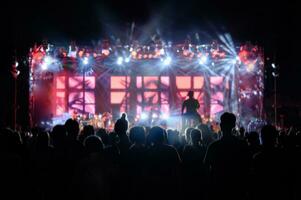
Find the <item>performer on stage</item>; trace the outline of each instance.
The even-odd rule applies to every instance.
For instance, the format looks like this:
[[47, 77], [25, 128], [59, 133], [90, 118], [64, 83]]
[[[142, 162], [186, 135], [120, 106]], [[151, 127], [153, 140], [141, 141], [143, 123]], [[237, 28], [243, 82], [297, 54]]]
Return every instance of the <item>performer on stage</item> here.
[[[182, 119], [183, 124], [182, 125], [184, 129], [188, 126], [195, 126], [199, 123], [201, 122], [201, 118], [197, 110], [200, 106], [199, 101], [192, 96], [194, 96], [194, 92], [193, 91], [189, 91], [188, 94], [189, 98], [183, 102], [182, 107]], [[186, 110], [185, 114], [184, 111], [184, 110]], [[192, 122], [193, 124], [190, 123]]]

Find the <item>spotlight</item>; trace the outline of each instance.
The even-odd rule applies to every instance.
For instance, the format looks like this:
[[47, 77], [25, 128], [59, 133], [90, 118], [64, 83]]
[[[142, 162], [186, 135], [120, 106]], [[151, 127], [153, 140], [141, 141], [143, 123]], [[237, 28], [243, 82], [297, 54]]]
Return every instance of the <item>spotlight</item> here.
[[161, 116], [161, 118], [166, 120], [167, 119], [169, 118], [169, 115], [165, 113], [164, 112]]
[[152, 118], [158, 118], [158, 115], [155, 113], [153, 113], [152, 116]]
[[231, 60], [231, 63], [234, 64], [239, 63], [240, 65], [241, 62], [239, 56], [236, 56], [235, 58]]
[[137, 52], [133, 50], [132, 52], [131, 50], [131, 56], [134, 58], [136, 58], [137, 54]]
[[252, 63], [251, 63], [246, 66], [246, 70], [249, 72], [251, 72], [255, 69], [255, 65]]
[[109, 49], [102, 49], [102, 54], [105, 54], [103, 55], [108, 56], [110, 53]]
[[90, 62], [89, 61], [88, 57], [84, 57], [83, 60], [83, 64], [86, 65]]
[[125, 60], [126, 63], [129, 63], [130, 61], [130, 57], [126, 57]]
[[164, 49], [162, 49], [164, 48], [160, 49], [160, 55], [164, 55], [165, 53]]
[[52, 60], [53, 60], [50, 56], [46, 56], [44, 59], [44, 63], [48, 65], [51, 64]]
[[231, 60], [232, 65], [233, 64], [236, 64], [238, 62], [236, 61], [238, 60], [235, 59]]
[[54, 59], [53, 58], [49, 56], [45, 56], [43, 60], [43, 63], [41, 64], [41, 68], [43, 71], [48, 69], [48, 66], [51, 65], [54, 61]]
[[117, 63], [119, 65], [121, 65], [123, 62], [123, 57], [118, 57], [117, 60], [116, 64]]
[[15, 67], [18, 67], [19, 65], [19, 64], [16, 60], [15, 62]]
[[207, 60], [208, 60], [207, 57], [208, 56], [202, 56], [199, 61], [199, 64], [206, 64]]
[[272, 65], [272, 68], [276, 69], [276, 67], [275, 63], [270, 64]]
[[274, 72], [272, 72], [273, 77], [278, 77], [280, 75]]
[[48, 69], [48, 64], [47, 63], [43, 63], [41, 66], [41, 69], [44, 71]]
[[163, 63], [165, 66], [170, 65], [172, 60], [171, 57], [168, 57], [164, 59], [163, 62]]
[[141, 115], [141, 119], [144, 120], [145, 120], [149, 117], [148, 116], [146, 113], [142, 113]]

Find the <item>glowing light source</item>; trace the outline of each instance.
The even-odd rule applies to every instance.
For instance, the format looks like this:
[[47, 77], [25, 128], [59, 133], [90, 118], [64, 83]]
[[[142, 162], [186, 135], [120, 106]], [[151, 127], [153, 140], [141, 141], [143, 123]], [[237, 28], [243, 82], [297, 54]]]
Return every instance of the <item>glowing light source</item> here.
[[163, 113], [161, 116], [161, 118], [166, 120], [167, 118], [168, 120], [169, 116], [167, 113]]
[[141, 115], [141, 119], [144, 120], [145, 120], [149, 117], [148, 116], [146, 113], [142, 113]]
[[41, 69], [44, 71], [48, 69], [48, 65], [45, 63], [44, 62], [41, 66]]
[[155, 113], [153, 113], [152, 116], [152, 118], [158, 118], [158, 115]]
[[272, 65], [272, 68], [276, 69], [276, 67], [275, 63], [270, 64]]
[[165, 66], [170, 65], [172, 60], [171, 57], [166, 57], [163, 61], [163, 63]]
[[207, 60], [208, 60], [207, 56], [202, 56], [199, 61], [199, 64], [206, 64]]
[[131, 54], [131, 55], [134, 59], [135, 57], [136, 59], [137, 53], [136, 51], [132, 51]]
[[102, 54], [105, 54], [103, 55], [108, 56], [110, 53], [109, 49], [102, 49]]
[[46, 56], [44, 59], [44, 63], [47, 64], [51, 64], [52, 60], [53, 59], [49, 56]]
[[164, 49], [162, 49], [164, 48], [160, 49], [160, 55], [164, 55], [165, 53]]
[[274, 72], [272, 72], [273, 77], [278, 77], [280, 75]]
[[130, 62], [130, 57], [126, 57], [128, 58], [125, 58], [125, 62], [128, 63]]
[[254, 70], [255, 66], [253, 63], [251, 63], [247, 65], [246, 68], [248, 72], [252, 72]]
[[119, 65], [121, 65], [123, 62], [123, 57], [118, 57], [117, 60], [116, 64], [117, 63]]
[[43, 63], [41, 65], [41, 69], [43, 70], [47, 70], [49, 65], [51, 65], [54, 61], [54, 59], [53, 58], [49, 56], [45, 56], [43, 60]]
[[88, 57], [84, 57], [83, 60], [83, 64], [86, 65], [90, 62], [89, 61]]

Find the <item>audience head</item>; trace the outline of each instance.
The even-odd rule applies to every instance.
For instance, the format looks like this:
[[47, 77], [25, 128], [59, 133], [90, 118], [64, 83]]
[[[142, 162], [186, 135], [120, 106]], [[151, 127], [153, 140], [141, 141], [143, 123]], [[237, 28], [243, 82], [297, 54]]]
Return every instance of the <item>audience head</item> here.
[[179, 141], [178, 133], [175, 131], [171, 129], [168, 129], [167, 132], [167, 138], [168, 144], [173, 145], [177, 144]]
[[202, 134], [202, 137], [206, 137], [211, 135], [211, 131], [209, 127], [207, 126], [209, 125], [203, 124], [199, 124], [196, 128], [200, 130]]
[[68, 119], [65, 123], [65, 127], [67, 132], [67, 136], [72, 139], [77, 139], [77, 137], [79, 133], [79, 123], [77, 121], [70, 118], [71, 119]]
[[66, 130], [64, 125], [58, 125], [54, 126], [51, 134], [52, 138], [53, 145], [54, 147], [58, 147], [63, 145], [65, 144], [67, 135]]
[[150, 129], [149, 136], [150, 142], [156, 145], [157, 144], [163, 144], [165, 140], [165, 136], [164, 136], [165, 134], [164, 129], [158, 126], [155, 126]]
[[121, 118], [122, 119], [126, 120], [127, 115], [125, 114], [127, 113], [122, 113]]
[[195, 128], [189, 127], [185, 129], [185, 135], [187, 144], [188, 143], [190, 143], [191, 139], [191, 131]]
[[274, 147], [276, 144], [277, 138], [278, 136], [277, 131], [275, 127], [271, 125], [266, 125], [262, 127], [261, 132], [261, 137], [262, 143], [264, 147]]
[[198, 129], [193, 129], [191, 132], [191, 142], [194, 146], [195, 145], [201, 144], [202, 140], [202, 134], [200, 130]]
[[251, 145], [260, 145], [260, 143], [259, 134], [257, 132], [253, 131], [249, 133], [246, 138], [248, 143]]
[[234, 114], [232, 113], [226, 112], [222, 114], [220, 118], [220, 127], [223, 134], [223, 136], [228, 136], [232, 134], [232, 129], [235, 127], [236, 123], [236, 118]]
[[87, 125], [85, 126], [84, 126], [83, 130], [83, 134], [85, 138], [91, 135], [94, 135], [94, 127], [91, 125]]
[[19, 133], [12, 130], [8, 128], [5, 128], [1, 130], [0, 135], [0, 151], [8, 152], [12, 152], [16, 151], [19, 145], [22, 144], [22, 141]]
[[91, 135], [87, 137], [84, 140], [84, 146], [86, 149], [87, 153], [99, 153], [103, 151], [103, 144], [101, 140], [98, 136], [94, 135]]
[[37, 136], [36, 141], [37, 139], [36, 143], [37, 141], [37, 147], [40, 148], [47, 148], [50, 144], [50, 140], [48, 132], [44, 131], [42, 131], [38, 133]]
[[109, 145], [109, 136], [107, 130], [103, 128], [100, 128], [96, 133], [97, 136], [100, 137], [104, 145]]
[[131, 128], [129, 133], [130, 141], [135, 144], [144, 144], [146, 139], [145, 129], [141, 126], [136, 126]]

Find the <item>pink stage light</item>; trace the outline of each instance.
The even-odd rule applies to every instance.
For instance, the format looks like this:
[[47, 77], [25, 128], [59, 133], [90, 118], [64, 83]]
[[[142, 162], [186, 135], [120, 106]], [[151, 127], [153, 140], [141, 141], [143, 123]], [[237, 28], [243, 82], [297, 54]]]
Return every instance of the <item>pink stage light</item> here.
[[111, 104], [121, 104], [123, 101], [125, 97], [125, 94], [127, 93], [123, 92], [111, 92]]
[[158, 76], [144, 76], [144, 80], [143, 84], [144, 82], [144, 87], [148, 89], [157, 89], [158, 87]]
[[176, 79], [176, 85], [178, 89], [191, 89], [191, 77], [189, 76], [177, 76]]

